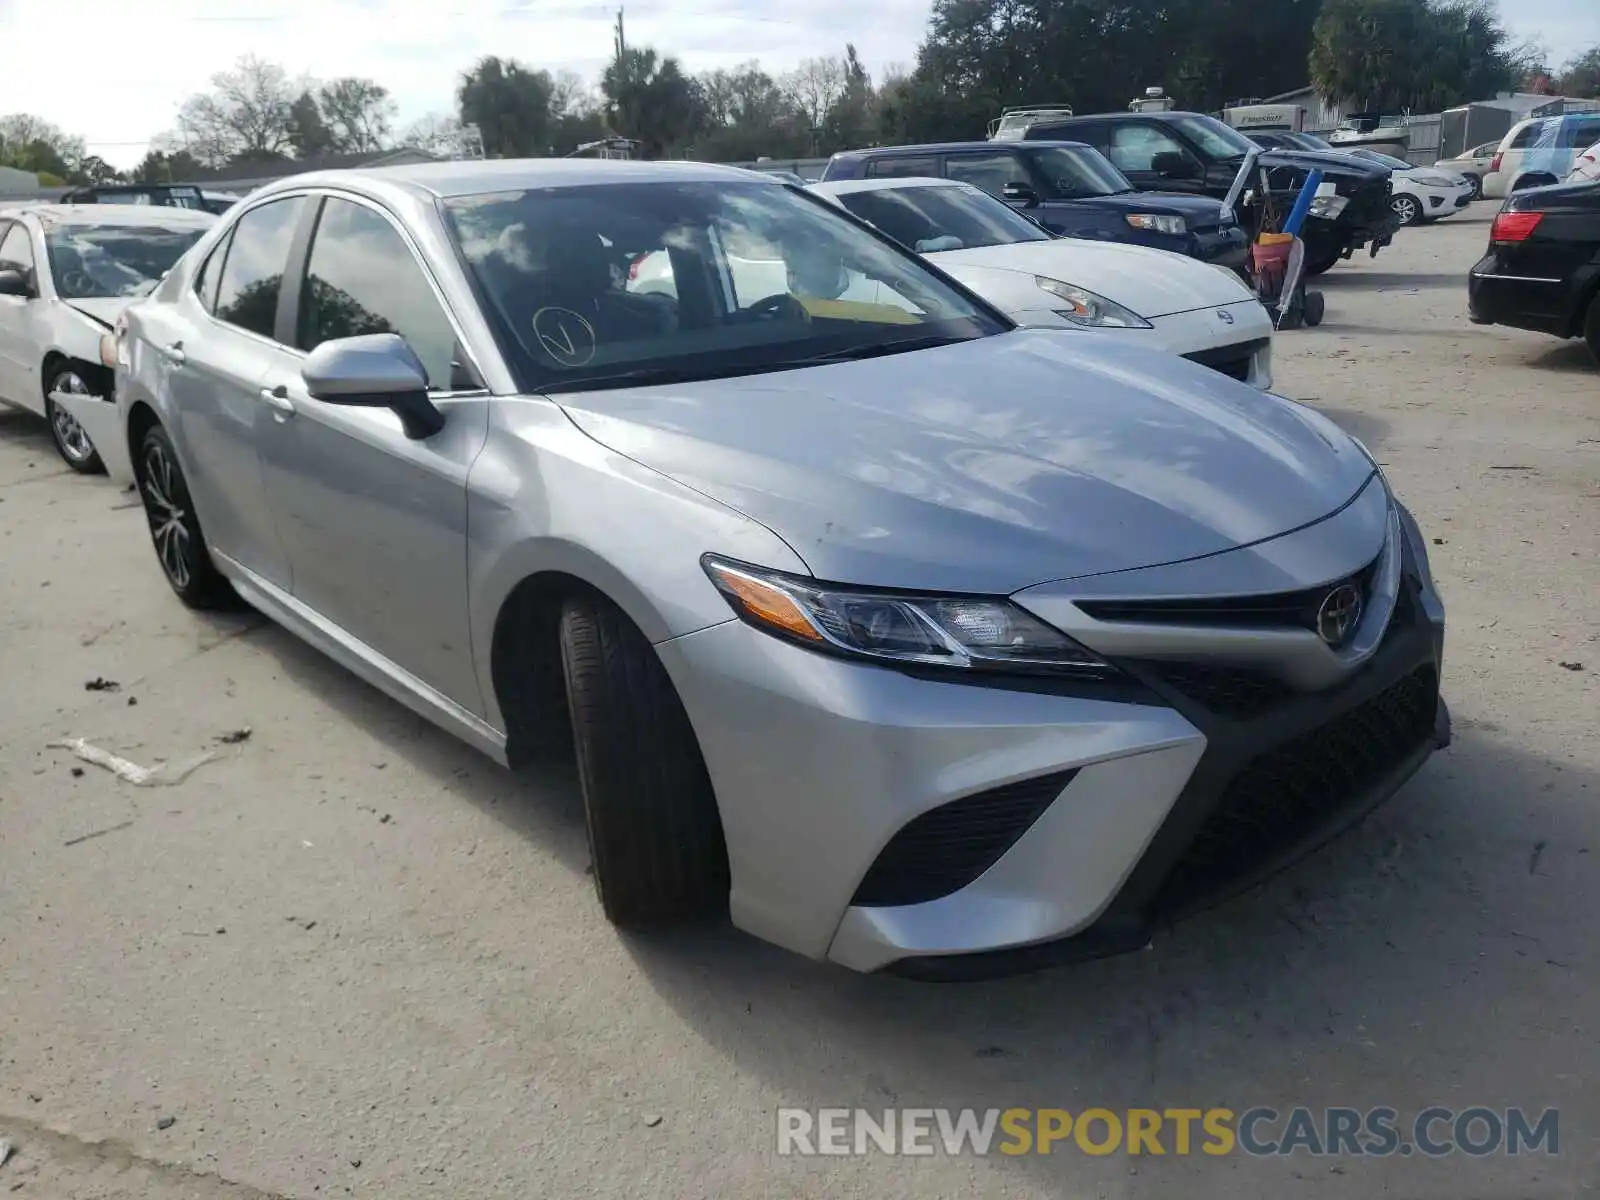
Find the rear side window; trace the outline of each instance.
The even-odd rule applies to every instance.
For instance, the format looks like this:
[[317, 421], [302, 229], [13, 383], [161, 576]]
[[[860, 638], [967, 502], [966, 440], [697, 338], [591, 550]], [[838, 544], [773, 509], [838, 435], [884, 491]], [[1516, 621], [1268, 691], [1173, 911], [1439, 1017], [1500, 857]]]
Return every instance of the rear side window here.
[[298, 196], [266, 203], [243, 214], [234, 227], [218, 281], [214, 314], [220, 320], [271, 339], [274, 335], [278, 303], [289, 252], [306, 199]]
[[1558, 144], [1561, 148], [1582, 149], [1600, 139], [1600, 119], [1594, 120], [1569, 120], [1563, 128]]
[[396, 333], [404, 338], [423, 363], [432, 389], [452, 388], [456, 335], [433, 289], [408, 244], [384, 216], [366, 206], [331, 197], [325, 201], [311, 245], [299, 311], [298, 347], [309, 352], [324, 341], [377, 333]]
[[872, 178], [935, 177], [940, 175], [939, 159], [931, 155], [925, 156], [887, 157], [875, 158], [868, 162], [866, 175]]
[[1525, 149], [1531, 147], [1536, 141], [1544, 123], [1540, 121], [1532, 121], [1514, 132], [1507, 149]]

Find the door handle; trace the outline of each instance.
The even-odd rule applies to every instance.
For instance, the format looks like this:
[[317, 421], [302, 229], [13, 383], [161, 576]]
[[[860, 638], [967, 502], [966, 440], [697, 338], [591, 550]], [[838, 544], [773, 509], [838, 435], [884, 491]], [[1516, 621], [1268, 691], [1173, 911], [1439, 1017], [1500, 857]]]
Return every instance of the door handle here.
[[289, 396], [286, 385], [278, 385], [272, 388], [262, 388], [259, 393], [259, 398], [274, 410], [274, 418], [280, 423], [295, 414], [296, 408]]
[[186, 354], [183, 347], [183, 343], [179, 341], [161, 349], [162, 354], [170, 364], [176, 367], [182, 367], [186, 362]]

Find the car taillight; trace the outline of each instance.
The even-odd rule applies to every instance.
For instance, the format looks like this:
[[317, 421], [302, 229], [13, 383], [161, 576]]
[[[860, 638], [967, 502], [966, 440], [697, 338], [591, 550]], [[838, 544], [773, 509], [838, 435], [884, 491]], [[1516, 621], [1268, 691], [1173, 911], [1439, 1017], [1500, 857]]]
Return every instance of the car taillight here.
[[1490, 166], [1490, 172], [1495, 173], [1500, 171], [1503, 158], [1502, 152], [1497, 151], [1492, 158]]
[[1540, 223], [1544, 214], [1540, 212], [1501, 212], [1496, 216], [1491, 229], [1491, 243], [1519, 243], [1526, 240]]
[[629, 266], [628, 271], [628, 280], [631, 282], [636, 281], [639, 269], [650, 256], [648, 252], [634, 257]]

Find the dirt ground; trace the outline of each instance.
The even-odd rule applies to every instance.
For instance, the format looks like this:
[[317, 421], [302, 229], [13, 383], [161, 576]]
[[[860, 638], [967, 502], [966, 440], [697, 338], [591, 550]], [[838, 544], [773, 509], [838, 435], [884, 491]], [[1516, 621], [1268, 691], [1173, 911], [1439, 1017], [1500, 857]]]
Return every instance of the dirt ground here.
[[[1279, 390], [1317, 405], [1370, 444], [1426, 531], [1451, 618], [1445, 684], [1458, 740], [1362, 828], [1259, 891], [1179, 928], [1133, 956], [997, 983], [938, 986], [858, 976], [791, 957], [727, 929], [649, 943], [619, 939], [594, 904], [572, 779], [516, 780], [258, 618], [204, 619], [183, 610], [162, 583], [139, 512], [107, 483], [67, 474], [36, 419], [0, 414], [0, 1136], [14, 1147], [0, 1171], [0, 1194], [143, 1200], [337, 1196], [953, 1197], [1544, 1198], [1600, 1192], [1600, 687], [1600, 379], [1580, 345], [1466, 323], [1464, 274], [1484, 246], [1491, 205], [1463, 219], [1405, 232], [1380, 258], [1341, 265], [1325, 278], [1327, 324], [1278, 339]], [[779, 1106], [1194, 1107], [1390, 1106], [1411, 1114], [1429, 1105], [1560, 1108], [1559, 1155], [1420, 1158], [1090, 1157], [1068, 1146], [1045, 1158], [800, 1158], [774, 1153]], [[145, 764], [213, 748], [221, 753], [177, 786], [136, 788], [48, 743], [79, 736]]]

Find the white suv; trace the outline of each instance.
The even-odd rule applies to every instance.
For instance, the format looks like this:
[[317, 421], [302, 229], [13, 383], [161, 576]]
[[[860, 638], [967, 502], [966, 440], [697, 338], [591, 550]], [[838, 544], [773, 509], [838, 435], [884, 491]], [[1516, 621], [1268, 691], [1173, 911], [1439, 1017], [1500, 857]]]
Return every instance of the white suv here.
[[1580, 150], [1600, 139], [1600, 111], [1528, 119], [1515, 124], [1502, 140], [1491, 164], [1491, 172], [1483, 179], [1483, 196], [1491, 198], [1500, 198], [1525, 188], [1558, 183], [1568, 175]]

